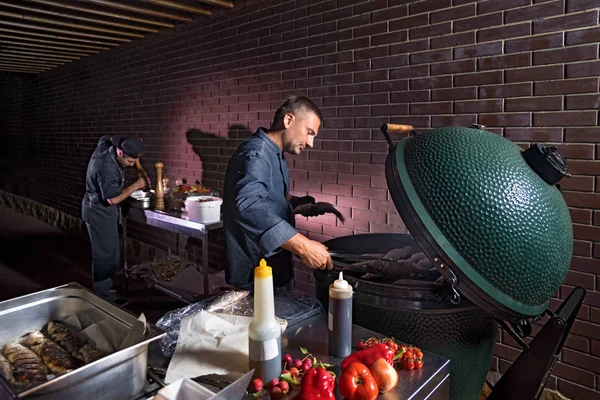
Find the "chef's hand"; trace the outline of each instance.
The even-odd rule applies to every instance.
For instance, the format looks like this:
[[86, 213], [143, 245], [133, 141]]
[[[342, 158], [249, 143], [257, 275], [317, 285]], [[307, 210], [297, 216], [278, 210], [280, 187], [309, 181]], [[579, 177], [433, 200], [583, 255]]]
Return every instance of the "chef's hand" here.
[[142, 177], [141, 177], [137, 179], [134, 184], [137, 190], [143, 190], [147, 184], [145, 179]]
[[321, 269], [321, 270], [333, 268], [333, 263], [326, 246], [325, 246], [319, 242], [312, 240], [308, 240], [305, 251], [300, 255], [302, 262], [308, 267], [312, 269]]
[[333, 269], [333, 263], [326, 246], [316, 241], [311, 240], [299, 233], [297, 234], [280, 246], [281, 247], [297, 255], [308, 268], [315, 269]]
[[150, 190], [151, 188], [151, 183], [150, 179], [147, 174], [143, 173], [145, 174], [140, 178], [144, 179], [145, 184], [144, 189], [145, 190]]

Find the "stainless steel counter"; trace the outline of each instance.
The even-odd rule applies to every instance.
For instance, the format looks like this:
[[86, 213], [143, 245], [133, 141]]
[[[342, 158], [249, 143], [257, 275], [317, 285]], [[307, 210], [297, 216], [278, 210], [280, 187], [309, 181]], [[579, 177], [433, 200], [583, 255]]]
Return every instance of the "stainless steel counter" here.
[[[449, 400], [449, 360], [422, 349], [424, 356], [424, 364], [421, 369], [409, 371], [403, 370], [398, 370], [399, 376], [399, 383], [396, 388], [379, 396], [379, 399], [392, 400]], [[309, 319], [286, 331], [282, 337], [282, 354], [290, 353], [294, 358], [301, 358], [300, 346], [307, 348], [319, 361], [326, 362], [334, 365], [336, 375], [340, 376], [340, 365], [344, 358], [328, 357], [328, 333], [326, 315], [321, 315]], [[359, 341], [370, 337], [384, 337], [382, 335], [353, 324], [353, 351], [358, 350], [356, 346]], [[344, 399], [339, 392], [336, 385], [336, 399]]]
[[[125, 241], [127, 237], [127, 220], [152, 226], [171, 232], [182, 235], [199, 239], [202, 244], [202, 262], [199, 267], [199, 271], [203, 276], [203, 295], [208, 296], [209, 288], [208, 239], [208, 231], [219, 229], [223, 227], [222, 221], [210, 224], [203, 224], [189, 220], [186, 213], [175, 211], [163, 211], [148, 209], [142, 209], [131, 207], [126, 214], [123, 225], [123, 237]], [[199, 300], [194, 294], [184, 293], [175, 293], [174, 288], [167, 288], [157, 283], [156, 288], [179, 299], [189, 303]], [[125, 250], [124, 255], [125, 270], [127, 270], [127, 255]]]
[[[399, 382], [396, 388], [384, 394], [380, 395], [378, 399], [385, 400], [449, 400], [449, 365], [450, 361], [442, 357], [423, 350], [424, 356], [424, 365], [421, 369], [409, 371], [403, 370], [398, 370], [399, 376]], [[282, 337], [282, 354], [290, 353], [294, 358], [303, 358], [300, 347], [305, 347], [320, 361], [335, 365], [333, 369], [339, 378], [341, 372], [339, 366], [344, 358], [328, 357], [328, 343], [327, 316], [322, 314], [306, 320], [285, 331]], [[150, 347], [149, 365], [157, 366], [166, 371], [170, 359], [163, 357], [158, 346]], [[357, 350], [356, 346], [359, 341], [373, 336], [381, 339], [382, 335], [367, 329], [353, 325], [353, 351]], [[336, 399], [343, 399], [336, 381]], [[293, 391], [287, 395], [288, 400], [293, 398], [297, 391]], [[244, 400], [253, 400], [254, 398], [251, 394], [247, 394]], [[209, 390], [217, 391], [218, 389], [210, 385], [205, 385]]]
[[142, 223], [176, 233], [180, 233], [186, 236], [197, 238], [202, 240], [207, 239], [208, 231], [221, 228], [223, 225], [222, 221], [210, 224], [203, 224], [189, 220], [186, 213], [175, 211], [163, 211], [147, 209], [139, 209], [131, 207], [127, 215], [127, 219], [140, 223]]

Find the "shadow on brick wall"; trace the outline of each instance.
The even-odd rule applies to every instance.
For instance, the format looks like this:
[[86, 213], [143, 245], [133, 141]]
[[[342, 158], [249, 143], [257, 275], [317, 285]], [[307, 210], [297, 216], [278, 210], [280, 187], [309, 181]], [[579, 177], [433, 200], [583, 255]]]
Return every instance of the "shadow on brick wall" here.
[[203, 131], [195, 128], [189, 129], [186, 133], [187, 142], [191, 144], [194, 152], [200, 159], [202, 163], [202, 176], [201, 183], [212, 188], [222, 190], [225, 175], [226, 167], [230, 157], [241, 142], [253, 133], [244, 125], [233, 125], [229, 128], [228, 137], [221, 137], [217, 134]]

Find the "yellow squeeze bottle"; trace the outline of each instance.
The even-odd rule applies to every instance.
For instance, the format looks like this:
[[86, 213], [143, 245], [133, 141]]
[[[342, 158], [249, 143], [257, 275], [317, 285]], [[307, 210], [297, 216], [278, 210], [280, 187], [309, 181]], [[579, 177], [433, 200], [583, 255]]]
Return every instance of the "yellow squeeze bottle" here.
[[280, 325], [275, 318], [274, 307], [274, 294], [272, 272], [272, 268], [267, 265], [265, 260], [261, 258], [260, 265], [254, 269], [254, 315], [253, 320], [250, 324], [248, 333], [249, 337], [249, 364], [250, 370], [255, 368], [254, 378], [259, 378], [266, 383], [274, 379], [278, 379], [282, 371], [281, 352], [281, 330]]

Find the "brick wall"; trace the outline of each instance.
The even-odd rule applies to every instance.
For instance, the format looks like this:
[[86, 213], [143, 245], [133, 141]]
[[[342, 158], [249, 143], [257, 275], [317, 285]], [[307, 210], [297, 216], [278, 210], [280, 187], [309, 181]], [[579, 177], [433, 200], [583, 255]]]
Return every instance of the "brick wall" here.
[[[153, 176], [152, 161], [163, 160], [168, 178], [187, 177], [220, 189], [229, 155], [240, 142], [260, 125], [268, 125], [275, 109], [289, 94], [308, 95], [322, 107], [325, 118], [314, 149], [289, 158], [294, 194], [309, 194], [337, 205], [349, 220], [342, 226], [330, 216], [297, 220], [298, 229], [317, 240], [363, 232], [406, 232], [390, 200], [384, 176], [385, 143], [377, 129], [383, 122], [412, 123], [420, 132], [439, 126], [478, 123], [526, 147], [531, 142], [555, 143], [568, 162], [573, 177], [562, 183], [574, 224], [575, 248], [571, 271], [553, 303], [554, 307], [576, 285], [583, 285], [589, 293], [549, 384], [577, 399], [597, 398], [600, 383], [600, 143], [598, 113], [600, 64], [598, 42], [600, 35], [598, 0], [512, 0], [508, 1], [432, 0], [413, 2], [402, 0], [316, 0], [272, 1], [238, 6], [213, 18], [196, 22], [35, 77], [3, 74], [0, 113], [1, 187], [78, 215], [87, 160], [100, 134], [127, 133], [143, 137], [149, 149], [142, 163]], [[494, 365], [504, 370], [517, 353], [508, 335], [500, 335]], [[298, 269], [298, 288], [313, 290], [312, 277], [306, 270]], [[165, 245], [158, 232], [147, 234], [158, 248]], [[138, 239], [146, 234], [138, 226]]]

